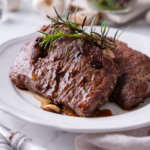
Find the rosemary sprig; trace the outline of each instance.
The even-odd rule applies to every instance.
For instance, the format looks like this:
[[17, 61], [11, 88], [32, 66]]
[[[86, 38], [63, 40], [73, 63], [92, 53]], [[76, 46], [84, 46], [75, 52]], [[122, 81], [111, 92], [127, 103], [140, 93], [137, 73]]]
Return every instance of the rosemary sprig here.
[[[69, 45], [73, 40], [77, 39], [81, 39], [80, 44], [84, 41], [89, 41], [93, 43], [97, 46], [102, 50], [108, 48], [112, 50], [112, 49], [116, 48], [116, 38], [118, 41], [118, 39], [122, 33], [126, 30], [130, 28], [130, 27], [127, 28], [120, 33], [118, 37], [117, 38], [118, 31], [117, 31], [112, 39], [108, 38], [107, 37], [110, 27], [108, 29], [106, 28], [107, 26], [105, 21], [101, 26], [101, 34], [98, 33], [93, 30], [93, 25], [96, 18], [95, 16], [91, 24], [90, 34], [89, 35], [86, 31], [85, 33], [84, 25], [87, 17], [87, 15], [84, 19], [81, 27], [77, 25], [76, 20], [76, 13], [78, 9], [78, 6], [76, 9], [74, 13], [74, 22], [70, 21], [69, 18], [70, 13], [68, 12], [67, 16], [66, 17], [66, 21], [63, 20], [59, 15], [54, 6], [55, 13], [57, 14], [57, 18], [56, 20], [52, 18], [49, 16], [47, 16], [51, 21], [55, 33], [51, 34], [50, 34], [40, 31], [39, 32], [43, 34], [42, 41], [40, 44], [40, 45], [44, 45], [44, 47], [45, 49], [48, 45], [49, 43], [49, 51], [51, 51], [51, 47], [53, 47], [53, 53], [54, 51], [54, 45], [55, 45], [57, 41], [61, 40], [63, 38], [69, 38], [70, 40], [68, 43], [67, 47], [66, 45], [66, 56], [68, 53], [68, 49]], [[60, 30], [64, 27], [67, 27], [69, 32], [67, 33], [63, 32], [63, 30]]]

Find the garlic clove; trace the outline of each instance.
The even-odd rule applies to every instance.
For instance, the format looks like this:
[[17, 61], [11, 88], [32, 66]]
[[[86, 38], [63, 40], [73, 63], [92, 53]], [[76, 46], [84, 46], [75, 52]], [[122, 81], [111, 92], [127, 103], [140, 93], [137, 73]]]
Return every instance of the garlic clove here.
[[103, 52], [108, 55], [112, 57], [111, 58], [115, 59], [115, 54], [111, 51], [113, 50], [111, 50], [107, 48], [108, 49], [104, 49]]
[[49, 99], [44, 97], [37, 94], [32, 95], [38, 100], [41, 102], [41, 105], [46, 105], [51, 103], [53, 102]]
[[57, 17], [56, 16], [56, 14], [54, 10], [53, 6], [55, 7], [59, 15], [60, 14], [63, 12], [65, 5], [65, 1], [63, 0], [33, 0], [32, 3], [33, 9], [40, 14], [45, 17], [47, 16], [45, 15], [48, 15], [52, 17], [53, 18]]
[[42, 108], [44, 110], [57, 113], [60, 113], [60, 108], [57, 106], [53, 104], [49, 104], [47, 105], [43, 105]]
[[33, 95], [35, 98], [41, 102], [41, 105], [46, 105], [52, 103], [52, 100], [44, 97], [40, 95], [33, 92], [27, 90], [26, 93]]

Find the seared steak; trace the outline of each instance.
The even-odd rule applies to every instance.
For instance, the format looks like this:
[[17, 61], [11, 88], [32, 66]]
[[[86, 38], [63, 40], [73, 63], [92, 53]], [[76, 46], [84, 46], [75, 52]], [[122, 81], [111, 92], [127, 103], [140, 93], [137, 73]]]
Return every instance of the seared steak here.
[[[110, 57], [102, 52], [99, 48], [95, 46], [91, 43], [87, 41], [81, 44], [79, 40], [73, 40], [69, 46], [68, 53], [66, 57], [66, 47], [70, 40], [70, 39], [65, 38], [57, 42], [54, 48], [54, 53], [48, 53], [48, 48], [44, 50], [43, 46], [39, 46], [40, 38], [36, 37], [29, 42], [23, 46], [17, 56], [13, 66], [10, 71], [10, 76], [11, 80], [15, 83], [17, 87], [30, 90], [31, 91], [42, 95], [47, 98], [52, 99], [55, 104], [62, 105], [65, 107], [71, 108], [73, 110], [81, 116], [92, 116], [96, 108], [97, 108], [106, 103], [112, 92], [116, 84], [118, 76], [120, 75], [120, 69], [117, 64], [114, 63]], [[52, 28], [45, 27], [41, 30], [52, 34]]]
[[145, 101], [144, 100], [144, 99], [150, 96], [150, 58], [144, 54], [133, 49], [128, 47], [127, 44], [126, 44], [122, 42], [118, 42], [118, 45], [116, 49], [112, 51], [115, 53], [116, 57], [116, 62], [120, 67], [122, 70], [122, 75], [118, 80], [117, 86], [116, 87], [112, 95], [111, 99], [112, 99], [118, 103], [124, 108], [126, 109], [130, 109], [139, 104]]

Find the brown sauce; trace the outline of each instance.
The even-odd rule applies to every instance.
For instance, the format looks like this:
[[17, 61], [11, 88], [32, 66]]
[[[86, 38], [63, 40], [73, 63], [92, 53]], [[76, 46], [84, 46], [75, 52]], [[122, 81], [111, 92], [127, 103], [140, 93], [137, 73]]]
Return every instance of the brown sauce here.
[[[112, 112], [110, 112], [112, 111], [108, 109], [104, 109], [102, 110], [96, 109], [96, 110], [93, 117], [95, 118], [96, 117], [106, 117], [113, 116]], [[65, 109], [63, 108], [62, 110], [63, 114], [64, 114], [69, 116], [80, 117], [78, 114], [73, 111], [69, 109]]]
[[16, 86], [17, 89], [21, 91], [24, 91], [25, 92], [30, 90], [20, 88]]
[[70, 109], [66, 109], [64, 108], [60, 110], [63, 112], [61, 113], [69, 116], [80, 117], [79, 115]]
[[93, 117], [106, 117], [113, 116], [112, 112], [111, 111], [111, 110], [107, 109], [99, 110], [98, 108], [95, 112]]
[[[41, 105], [46, 105], [52, 103], [52, 102], [51, 100], [39, 95], [34, 93], [30, 91], [25, 89], [21, 89], [17, 87], [19, 90], [24, 91], [29, 94], [33, 95], [37, 100], [41, 102]], [[110, 112], [112, 111], [108, 109], [104, 109], [102, 110], [96, 109], [95, 113], [94, 113], [93, 117], [106, 117], [113, 116], [112, 112]], [[61, 114], [65, 114], [65, 115], [77, 117], [82, 117], [80, 116], [72, 110], [70, 109], [65, 108], [61, 108]]]

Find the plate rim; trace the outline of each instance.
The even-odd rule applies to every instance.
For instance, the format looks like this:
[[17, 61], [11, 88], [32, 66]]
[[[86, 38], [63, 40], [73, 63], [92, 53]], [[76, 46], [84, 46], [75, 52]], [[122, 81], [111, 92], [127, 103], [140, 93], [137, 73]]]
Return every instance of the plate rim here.
[[[16, 117], [27, 121], [31, 123], [45, 126], [50, 126], [48, 127], [54, 128], [58, 130], [62, 130], [71, 132], [90, 133], [106, 132], [123, 131], [127, 130], [134, 129], [146, 126], [150, 124], [150, 120], [144, 123], [139, 124], [131, 126], [125, 127], [116, 128], [96, 129], [98, 128], [92, 129], [88, 129], [90, 130], [82, 128], [78, 129], [80, 128], [75, 128], [74, 126], [69, 128], [68, 126], [64, 127], [66, 126], [59, 126], [58, 124], [58, 126], [51, 124], [47, 124], [43, 122], [40, 122], [34, 119], [29, 118], [20, 113], [15, 112], [17, 111], [13, 111], [7, 107], [9, 107], [10, 106], [5, 106], [1, 100], [0, 98], [0, 109], [7, 113]], [[1, 45], [0, 43], [0, 55], [1, 53], [4, 49], [4, 47], [8, 47], [7, 46], [14, 43], [18, 41], [18, 42], [29, 38], [34, 36], [37, 35], [37, 32], [33, 32], [33, 33], [26, 35], [15, 38], [2, 43]], [[128, 34], [134, 36], [140, 36], [141, 38], [145, 38], [150, 41], [150, 38], [146, 36], [141, 35], [133, 33], [126, 32], [126, 34]], [[99, 26], [94, 26], [97, 27], [101, 27]], [[115, 28], [111, 28], [111, 29], [115, 29], [116, 30]]]

